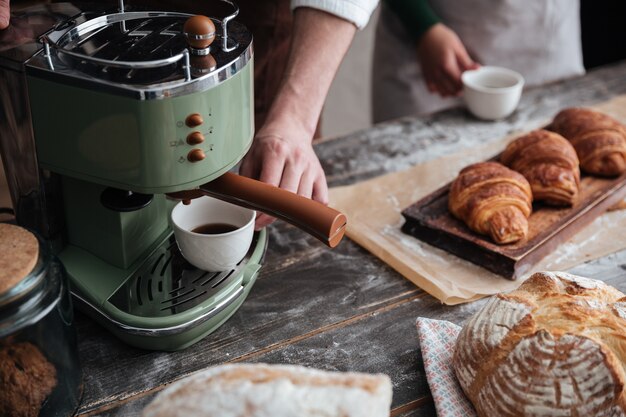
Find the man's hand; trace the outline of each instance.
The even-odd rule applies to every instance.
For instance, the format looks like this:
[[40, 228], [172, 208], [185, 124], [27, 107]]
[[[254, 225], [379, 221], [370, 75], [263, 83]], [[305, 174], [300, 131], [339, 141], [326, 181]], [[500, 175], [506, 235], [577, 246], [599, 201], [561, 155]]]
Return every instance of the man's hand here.
[[7, 28], [9, 24], [10, 14], [10, 1], [8, 0], [0, 0], [0, 30], [6, 29]]
[[[313, 150], [312, 141], [327, 92], [340, 63], [354, 36], [356, 28], [352, 23], [322, 11], [306, 7], [297, 7], [294, 12], [294, 23], [291, 49], [281, 86], [271, 106], [264, 124], [257, 133], [252, 146], [242, 163], [240, 170], [241, 174], [311, 198], [324, 204], [328, 204], [328, 191], [325, 176], [320, 163]], [[270, 216], [261, 214], [257, 217], [256, 228], [261, 228], [271, 223], [274, 219]]]
[[[292, 137], [286, 138], [275, 135], [264, 135], [262, 131], [255, 139], [252, 146], [242, 163], [239, 174], [253, 178], [257, 178], [261, 181], [298, 194], [304, 197], [311, 198], [324, 204], [328, 204], [328, 190], [324, 172], [308, 138], [304, 140]], [[260, 213], [256, 220], [256, 228], [259, 229], [268, 225], [274, 221], [273, 217]]]
[[461, 75], [464, 71], [478, 68], [479, 64], [473, 61], [456, 33], [441, 23], [437, 23], [424, 33], [418, 44], [417, 52], [426, 84], [429, 91], [437, 93], [443, 97], [454, 96], [458, 95], [462, 88]]

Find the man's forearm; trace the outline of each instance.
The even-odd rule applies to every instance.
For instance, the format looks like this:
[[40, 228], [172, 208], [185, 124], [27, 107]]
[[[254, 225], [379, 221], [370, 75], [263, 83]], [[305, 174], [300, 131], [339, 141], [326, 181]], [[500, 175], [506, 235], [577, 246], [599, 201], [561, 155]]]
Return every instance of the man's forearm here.
[[6, 28], [9, 24], [10, 12], [10, 4], [9, 0], [0, 0], [0, 30], [2, 30]]
[[309, 133], [307, 140], [312, 138], [328, 91], [339, 66], [356, 32], [356, 28], [352, 23], [325, 12], [311, 8], [304, 7], [295, 9], [291, 50], [283, 80], [269, 112], [266, 125], [262, 130], [271, 130], [285, 126], [291, 126], [295, 129]]

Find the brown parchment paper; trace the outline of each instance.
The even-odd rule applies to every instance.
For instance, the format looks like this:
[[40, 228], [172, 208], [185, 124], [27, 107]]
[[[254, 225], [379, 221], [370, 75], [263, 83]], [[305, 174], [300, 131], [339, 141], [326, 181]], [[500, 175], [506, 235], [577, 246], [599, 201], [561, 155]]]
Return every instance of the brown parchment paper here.
[[[487, 159], [502, 151], [508, 142], [520, 134], [516, 134], [490, 143], [485, 146], [424, 163], [407, 170], [382, 176], [350, 186], [337, 187], [330, 189], [330, 205], [348, 215], [347, 236], [391, 266], [405, 277], [444, 303], [451, 305], [472, 301], [485, 296], [517, 288], [526, 277], [513, 281], [503, 278], [480, 267], [403, 233], [400, 228], [404, 222], [401, 211], [424, 196], [454, 179], [460, 169], [472, 163]], [[617, 209], [605, 213], [541, 261], [530, 273], [540, 270], [565, 270], [589, 260], [595, 259], [626, 248], [626, 210]], [[626, 96], [620, 96], [608, 102], [593, 107], [626, 123]]]

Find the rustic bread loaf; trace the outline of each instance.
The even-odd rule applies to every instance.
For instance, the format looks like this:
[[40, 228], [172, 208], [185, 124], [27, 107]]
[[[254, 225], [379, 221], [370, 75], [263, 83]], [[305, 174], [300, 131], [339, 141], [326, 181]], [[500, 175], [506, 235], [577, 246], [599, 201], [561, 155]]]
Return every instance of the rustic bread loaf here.
[[240, 364], [238, 365], [224, 365], [202, 371], [175, 383], [158, 395], [156, 399], [143, 410], [144, 417], [288, 417], [320, 417], [389, 417], [392, 393], [390, 379], [385, 375], [376, 375], [352, 373], [327, 372], [298, 366], [255, 364]]
[[623, 293], [601, 282], [560, 272], [541, 272], [533, 275], [516, 291], [495, 296], [467, 322], [458, 337], [453, 358], [453, 366], [461, 386], [481, 416], [626, 416], [626, 402], [624, 365], [626, 361], [626, 299]]

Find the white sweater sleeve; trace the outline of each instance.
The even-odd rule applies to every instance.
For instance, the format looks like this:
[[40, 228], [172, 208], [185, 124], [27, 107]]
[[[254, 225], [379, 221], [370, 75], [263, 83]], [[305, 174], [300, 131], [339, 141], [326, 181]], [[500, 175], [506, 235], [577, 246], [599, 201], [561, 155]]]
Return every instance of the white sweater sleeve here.
[[361, 30], [368, 22], [371, 15], [378, 4], [380, 0], [291, 0], [291, 8], [292, 10], [298, 7], [310, 7], [330, 13], [353, 23]]

